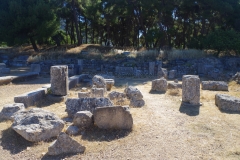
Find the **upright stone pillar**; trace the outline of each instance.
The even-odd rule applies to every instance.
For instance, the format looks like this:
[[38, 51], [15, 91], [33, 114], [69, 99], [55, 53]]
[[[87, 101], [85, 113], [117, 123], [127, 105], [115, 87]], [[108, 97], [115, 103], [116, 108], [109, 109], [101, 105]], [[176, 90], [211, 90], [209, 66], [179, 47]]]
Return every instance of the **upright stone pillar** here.
[[200, 103], [200, 80], [198, 76], [196, 75], [184, 75], [182, 79], [182, 101], [185, 102], [195, 105], [199, 105]]
[[79, 74], [81, 74], [83, 70], [83, 60], [82, 59], [78, 59], [78, 64], [79, 70]]
[[64, 96], [68, 94], [68, 89], [69, 91], [68, 84], [68, 66], [64, 65], [60, 65], [56, 66], [52, 66], [51, 69], [51, 93], [54, 95]]
[[149, 75], [154, 75], [155, 66], [155, 62], [149, 62]]

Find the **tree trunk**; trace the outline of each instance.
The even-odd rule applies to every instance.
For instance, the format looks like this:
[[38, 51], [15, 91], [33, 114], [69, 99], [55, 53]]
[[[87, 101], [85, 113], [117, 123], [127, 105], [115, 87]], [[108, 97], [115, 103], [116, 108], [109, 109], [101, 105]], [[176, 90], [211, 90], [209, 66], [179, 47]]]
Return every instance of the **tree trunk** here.
[[87, 20], [85, 16], [85, 37], [86, 35], [85, 40], [86, 42], [85, 43], [87, 44], [87, 38], [88, 40], [87, 35]]
[[79, 32], [78, 25], [77, 14], [75, 6], [75, 0], [72, 0], [72, 7], [74, 20], [75, 26], [77, 37], [77, 46], [80, 46], [82, 42], [81, 41], [80, 33]]
[[39, 51], [34, 39], [32, 38], [34, 37], [29, 37], [30, 41], [35, 52], [38, 52]]

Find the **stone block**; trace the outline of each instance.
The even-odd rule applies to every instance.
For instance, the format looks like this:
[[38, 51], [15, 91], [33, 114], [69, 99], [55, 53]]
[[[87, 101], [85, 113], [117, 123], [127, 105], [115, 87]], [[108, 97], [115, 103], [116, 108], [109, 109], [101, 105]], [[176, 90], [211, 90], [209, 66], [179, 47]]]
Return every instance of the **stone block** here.
[[149, 75], [154, 75], [155, 67], [155, 62], [149, 62]]
[[35, 90], [18, 96], [16, 96], [14, 98], [14, 102], [17, 103], [22, 103], [26, 106], [24, 107], [34, 106], [38, 104], [45, 96], [47, 92], [47, 89], [46, 88], [42, 88]]
[[78, 92], [78, 98], [90, 98], [91, 96], [91, 92]]
[[26, 81], [37, 78], [39, 75], [39, 73], [35, 72], [30, 72], [22, 74], [21, 74], [17, 76], [12, 76], [12, 82], [15, 83], [23, 81]]
[[222, 81], [202, 81], [202, 90], [206, 90], [221, 91], [228, 91], [228, 84], [226, 82]]
[[168, 89], [175, 89], [182, 88], [182, 84], [177, 83], [173, 82], [169, 82], [168, 85]]
[[159, 78], [161, 79], [156, 79], [152, 81], [152, 88], [151, 89], [152, 91], [165, 92], [167, 91], [168, 85], [167, 80], [164, 78]]
[[79, 127], [80, 128], [86, 128], [90, 127], [93, 123], [93, 114], [89, 111], [80, 111], [78, 112], [74, 115], [73, 122], [74, 125]]
[[111, 89], [114, 84], [114, 79], [106, 79], [105, 78], [107, 91], [111, 91]]
[[4, 85], [8, 84], [12, 82], [12, 76], [7, 76], [5, 77], [0, 77], [0, 85]]
[[9, 104], [5, 105], [0, 113], [0, 119], [13, 120], [13, 117], [11, 117], [19, 111], [24, 111], [25, 109], [25, 107], [23, 103], [16, 103], [12, 104]]
[[96, 97], [94, 98], [100, 97], [104, 97], [105, 89], [103, 88], [92, 88], [91, 91], [91, 97]]
[[55, 95], [59, 95], [64, 96], [68, 94], [69, 87], [68, 86], [68, 66], [67, 66], [61, 65], [63, 66], [52, 66], [51, 69], [51, 93]]
[[234, 97], [229, 95], [223, 94], [216, 94], [215, 97], [215, 101], [216, 107], [217, 105], [220, 110], [231, 111], [235, 111], [239, 112], [240, 110], [240, 98]]
[[169, 73], [168, 77], [169, 79], [173, 79], [176, 78], [177, 72], [177, 70], [170, 70]]
[[182, 101], [188, 103], [195, 105], [199, 105], [200, 103], [200, 80], [198, 76], [196, 75], [184, 75], [182, 79]]
[[79, 111], [88, 111], [92, 112], [98, 107], [104, 107], [113, 106], [113, 104], [110, 100], [109, 98], [68, 98], [66, 102], [65, 101], [66, 107], [66, 111], [70, 117], [73, 117], [75, 113], [77, 113]]
[[99, 128], [106, 129], [131, 129], [133, 125], [133, 119], [131, 114], [129, 110], [129, 107], [125, 106], [113, 106], [111, 107], [106, 107], [96, 108], [96, 110], [94, 112], [94, 122]]

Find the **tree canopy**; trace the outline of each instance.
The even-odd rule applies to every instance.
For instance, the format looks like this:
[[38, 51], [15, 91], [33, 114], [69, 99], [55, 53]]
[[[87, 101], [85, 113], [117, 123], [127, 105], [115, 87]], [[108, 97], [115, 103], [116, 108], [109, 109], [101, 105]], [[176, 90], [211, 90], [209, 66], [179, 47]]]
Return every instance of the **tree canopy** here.
[[[230, 42], [239, 38], [240, 26], [240, 0], [173, 0], [169, 1], [165, 0], [74, 0], [7, 0], [0, 0], [0, 41], [6, 42], [10, 45], [23, 43], [29, 41], [34, 45], [34, 42], [41, 43], [49, 43], [50, 36], [55, 38], [61, 32], [64, 39], [61, 43], [71, 44], [94, 43], [107, 45], [111, 43], [115, 46], [132, 46], [137, 47], [141, 46], [150, 47], [161, 47], [168, 46], [178, 48], [184, 48], [189, 47], [202, 49], [206, 48], [220, 50], [227, 50], [232, 49], [238, 51], [237, 43]], [[224, 41], [229, 41], [223, 45]]]

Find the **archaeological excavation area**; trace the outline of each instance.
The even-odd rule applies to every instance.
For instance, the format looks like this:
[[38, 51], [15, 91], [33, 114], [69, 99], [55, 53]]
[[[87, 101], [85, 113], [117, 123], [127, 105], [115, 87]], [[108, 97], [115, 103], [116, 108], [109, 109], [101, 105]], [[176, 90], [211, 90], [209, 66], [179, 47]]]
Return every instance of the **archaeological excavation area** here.
[[80, 74], [69, 74], [70, 70], [68, 65], [54, 65], [50, 67], [49, 75], [39, 74], [41, 69], [37, 64], [32, 64], [30, 72], [22, 73], [16, 76], [0, 76], [0, 155], [6, 159], [239, 159], [240, 151], [240, 97], [240, 87], [239, 83], [240, 77], [238, 72], [231, 81], [221, 81], [213, 80], [197, 75], [182, 75], [179, 79], [175, 70], [168, 71], [157, 64], [149, 62], [149, 70], [150, 76], [140, 77], [126, 76], [124, 67], [119, 72], [123, 75], [116, 75], [103, 73], [93, 74], [84, 73]]

